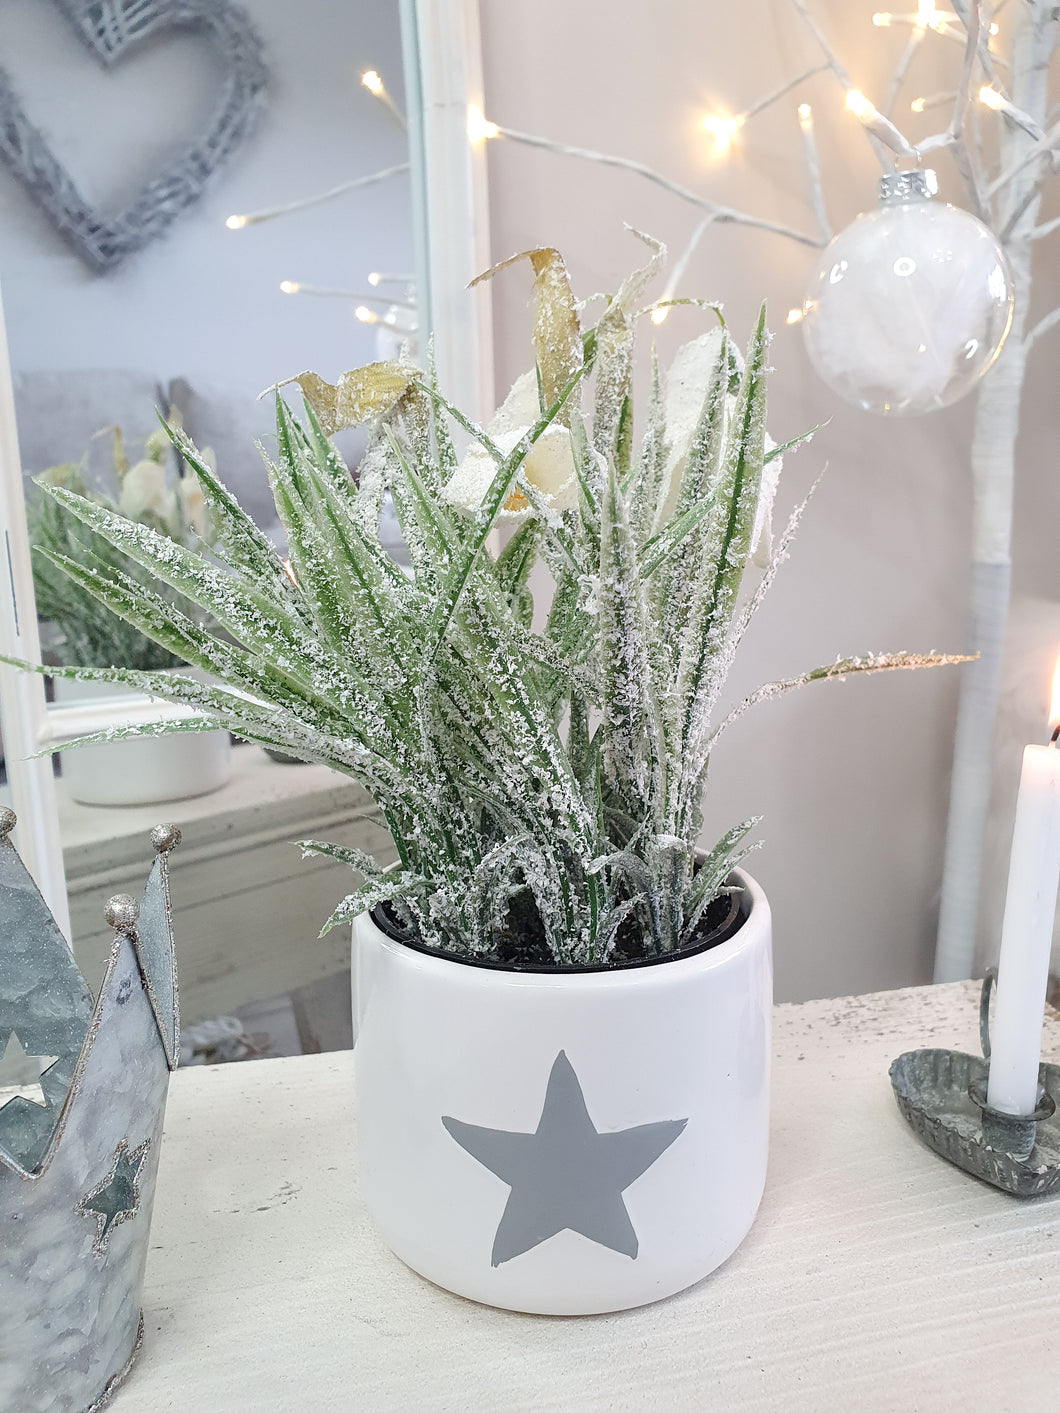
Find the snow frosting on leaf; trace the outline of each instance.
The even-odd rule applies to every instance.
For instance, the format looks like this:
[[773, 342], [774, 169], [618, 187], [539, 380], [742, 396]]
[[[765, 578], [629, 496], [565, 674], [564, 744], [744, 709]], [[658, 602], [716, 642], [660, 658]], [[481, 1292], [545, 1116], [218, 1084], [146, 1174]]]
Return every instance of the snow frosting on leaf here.
[[[324, 924], [331, 927], [383, 899], [428, 948], [515, 963], [595, 964], [653, 958], [695, 941], [734, 866], [755, 844], [748, 819], [697, 857], [701, 795], [710, 754], [726, 724], [751, 706], [811, 680], [942, 662], [944, 658], [898, 654], [848, 658], [754, 693], [718, 723], [713, 716], [741, 637], [785, 557], [798, 513], [769, 561], [769, 521], [781, 462], [765, 432], [767, 334], [760, 318], [743, 361], [728, 331], [715, 326], [682, 347], [665, 373], [654, 365], [644, 425], [633, 416], [633, 343], [639, 301], [662, 264], [663, 246], [643, 236], [652, 251], [583, 336], [564, 261], [547, 246], [524, 254], [533, 280], [535, 370], [520, 377], [485, 429], [444, 399], [433, 376], [396, 361], [345, 373], [333, 384], [304, 373], [305, 423], [278, 397], [275, 447], [265, 461], [291, 559], [283, 563], [183, 433], [170, 433], [195, 474], [225, 562], [212, 563], [58, 485], [42, 488], [117, 552], [92, 568], [52, 554], [73, 588], [213, 677], [213, 682], [119, 668], [68, 672], [137, 686], [195, 713], [161, 725], [116, 728], [105, 737], [228, 727], [238, 736], [325, 764], [363, 783], [377, 801], [400, 856], [395, 873], [355, 850], [309, 841], [304, 847], [349, 865], [355, 885]], [[355, 482], [328, 437], [336, 428], [364, 423], [369, 442]], [[382, 506], [393, 506], [409, 556], [405, 573], [379, 540]], [[553, 580], [550, 603], [534, 605], [541, 591], [531, 572], [539, 556]], [[491, 534], [501, 518], [521, 521], [495, 559]], [[458, 464], [450, 431], [454, 422], [471, 440]], [[762, 558], [770, 565], [746, 592], [745, 570]], [[158, 491], [146, 471], [137, 494]]]
[[772, 555], [772, 511], [783, 463], [782, 456], [769, 457], [768, 453], [777, 446], [767, 432], [764, 439], [765, 459], [762, 472], [759, 498], [751, 540], [751, 558], [756, 567], [767, 568]]

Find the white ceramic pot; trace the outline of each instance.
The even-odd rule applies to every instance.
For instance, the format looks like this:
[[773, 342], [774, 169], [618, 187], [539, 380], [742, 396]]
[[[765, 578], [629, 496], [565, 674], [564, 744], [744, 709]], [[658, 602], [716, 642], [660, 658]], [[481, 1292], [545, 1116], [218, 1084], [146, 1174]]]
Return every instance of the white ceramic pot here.
[[[227, 730], [200, 733], [136, 738], [61, 752], [63, 779], [72, 798], [84, 804], [112, 806], [152, 804], [194, 797], [220, 788], [229, 778], [231, 743]], [[123, 701], [147, 701], [142, 695], [113, 683], [54, 678], [56, 703], [66, 705], [88, 700], [114, 699], [116, 717]]]
[[735, 935], [709, 950], [652, 964], [577, 972], [518, 972], [457, 961], [395, 943], [364, 913], [354, 923], [353, 977], [359, 1169], [363, 1198], [383, 1238], [407, 1265], [452, 1292], [502, 1308], [545, 1314], [597, 1314], [637, 1306], [678, 1292], [710, 1273], [735, 1250], [751, 1226], [763, 1189], [767, 1159], [769, 1050], [772, 983], [770, 911], [765, 895], [754, 880], [740, 873], [750, 907]]

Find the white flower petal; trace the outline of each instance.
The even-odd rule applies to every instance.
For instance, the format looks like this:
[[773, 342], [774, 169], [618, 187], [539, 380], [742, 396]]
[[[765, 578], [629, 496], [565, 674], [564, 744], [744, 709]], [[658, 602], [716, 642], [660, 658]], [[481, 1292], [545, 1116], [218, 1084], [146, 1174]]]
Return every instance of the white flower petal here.
[[680, 347], [675, 355], [666, 374], [663, 398], [663, 408], [668, 446], [667, 459], [655, 522], [656, 530], [666, 524], [672, 516], [679, 495], [687, 454], [723, 343], [723, 331], [719, 326]]
[[496, 442], [502, 434], [518, 429], [520, 436], [538, 421], [541, 414], [536, 370], [525, 372], [516, 379], [500, 407], [495, 411], [486, 426], [486, 432]]
[[166, 493], [164, 468], [154, 461], [145, 459], [132, 466], [122, 479], [119, 501], [119, 510], [128, 518], [136, 520], [147, 514], [163, 515]]
[[495, 474], [496, 466], [492, 458], [478, 441], [470, 444], [445, 488], [444, 495], [447, 501], [458, 508], [471, 513], [478, 509]]
[[184, 520], [198, 536], [205, 537], [207, 531], [208, 517], [205, 499], [198, 478], [189, 467], [178, 481], [178, 492]]
[[[522, 471], [528, 482], [542, 492], [553, 511], [577, 506], [577, 483], [569, 430], [557, 424], [551, 424], [532, 447], [523, 464]], [[474, 442], [469, 447], [445, 489], [446, 500], [460, 508], [472, 512], [479, 508], [496, 473], [496, 464], [480, 443]], [[531, 430], [531, 425], [519, 425], [490, 435], [501, 452], [508, 455]], [[512, 490], [500, 512], [503, 519], [522, 519], [529, 513], [529, 505], [518, 490]]]

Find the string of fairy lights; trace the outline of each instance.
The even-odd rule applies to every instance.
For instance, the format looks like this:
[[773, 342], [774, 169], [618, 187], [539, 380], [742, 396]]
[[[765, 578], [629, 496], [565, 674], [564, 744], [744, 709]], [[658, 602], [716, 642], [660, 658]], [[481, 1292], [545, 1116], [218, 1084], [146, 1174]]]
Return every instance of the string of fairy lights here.
[[[382, 326], [400, 339], [414, 336], [417, 328], [414, 277], [411, 273], [371, 271], [365, 278], [372, 292], [361, 292], [327, 287], [288, 278], [280, 281], [278, 287], [282, 294], [313, 296], [344, 300], [352, 303], [354, 317], [363, 324]], [[224, 224], [229, 230], [237, 231], [314, 207], [410, 172], [407, 160], [338, 184], [322, 192], [253, 212], [230, 214]], [[378, 101], [402, 132], [407, 132], [407, 119], [393, 99], [377, 69], [368, 69], [361, 74], [360, 84]]]
[[[710, 137], [712, 157], [722, 160], [731, 154], [747, 122], [785, 98], [821, 72], [830, 70], [845, 90], [845, 108], [867, 131], [884, 173], [901, 161], [919, 163], [926, 155], [955, 143], [953, 126], [914, 145], [904, 135], [892, 117], [899, 90], [923, 37], [930, 33], [967, 45], [967, 29], [957, 11], [937, 8], [932, 0], [919, 0], [915, 11], [873, 13], [872, 24], [878, 28], [903, 28], [909, 31], [906, 47], [897, 65], [889, 99], [880, 109], [852, 83], [801, 0], [791, 1], [817, 40], [824, 58], [737, 113], [710, 112], [701, 119], [701, 130]], [[684, 186], [643, 162], [530, 134], [493, 122], [477, 107], [468, 108], [466, 133], [473, 146], [490, 140], [504, 140], [633, 172], [704, 211], [673, 266], [668, 283], [650, 318], [662, 324], [693, 254], [706, 231], [716, 223], [735, 223], [781, 234], [811, 248], [823, 248], [832, 237], [823, 190], [813, 108], [801, 100], [795, 109], [816, 231], [804, 231], [733, 209]], [[351, 301], [355, 317], [364, 324], [386, 324], [398, 333], [415, 333], [415, 290], [411, 274], [370, 272], [366, 279], [373, 293], [325, 288], [291, 278], [278, 284], [283, 294], [321, 296]], [[989, 82], [980, 85], [974, 96], [981, 105], [1004, 116], [1040, 144], [1060, 141], [1060, 122], [1047, 132], [1007, 97], [998, 74], [1005, 60], [990, 48], [990, 40], [1000, 32], [996, 18], [1006, 1], [996, 5], [978, 40], [978, 58]], [[229, 215], [225, 225], [234, 232], [324, 203], [410, 172], [405, 161], [344, 182], [322, 192], [259, 211]], [[404, 132], [408, 123], [376, 69], [364, 70], [359, 81]], [[956, 102], [956, 93], [915, 96], [908, 105], [911, 112], [918, 115]], [[791, 308], [786, 321], [793, 325], [804, 317], [805, 308]], [[985, 194], [988, 198], [1012, 173], [1003, 173]]]

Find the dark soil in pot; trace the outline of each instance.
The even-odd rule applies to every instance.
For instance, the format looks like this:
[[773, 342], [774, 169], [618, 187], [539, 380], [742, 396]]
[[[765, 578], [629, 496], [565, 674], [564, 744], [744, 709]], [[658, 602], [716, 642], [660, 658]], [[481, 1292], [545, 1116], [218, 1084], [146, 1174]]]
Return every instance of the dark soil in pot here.
[[737, 932], [749, 913], [750, 896], [733, 875], [727, 882], [726, 889], [707, 908], [694, 941], [681, 949], [661, 955], [645, 956], [641, 936], [634, 926], [621, 930], [611, 960], [601, 964], [561, 966], [552, 961], [537, 912], [528, 894], [517, 895], [509, 909], [496, 960], [467, 957], [425, 946], [398, 918], [388, 902], [379, 903], [370, 913], [372, 920], [389, 939], [418, 951], [467, 965], [497, 970], [538, 973], [579, 973], [608, 971], [658, 964], [698, 954], [724, 943]]

